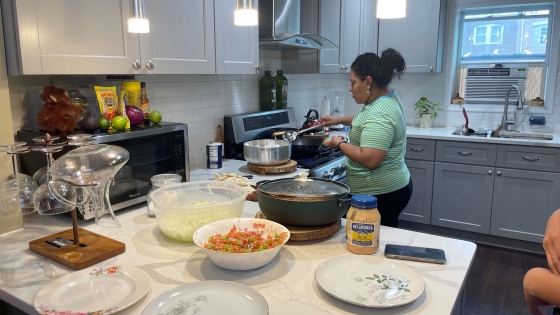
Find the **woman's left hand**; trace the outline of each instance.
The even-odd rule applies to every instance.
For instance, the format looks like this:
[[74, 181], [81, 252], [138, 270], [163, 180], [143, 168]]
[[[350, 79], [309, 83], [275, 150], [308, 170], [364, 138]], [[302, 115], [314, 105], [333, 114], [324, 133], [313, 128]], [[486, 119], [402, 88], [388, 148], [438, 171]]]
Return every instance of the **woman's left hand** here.
[[339, 144], [344, 138], [341, 136], [333, 136], [329, 145], [330, 148], [333, 149], [337, 149]]

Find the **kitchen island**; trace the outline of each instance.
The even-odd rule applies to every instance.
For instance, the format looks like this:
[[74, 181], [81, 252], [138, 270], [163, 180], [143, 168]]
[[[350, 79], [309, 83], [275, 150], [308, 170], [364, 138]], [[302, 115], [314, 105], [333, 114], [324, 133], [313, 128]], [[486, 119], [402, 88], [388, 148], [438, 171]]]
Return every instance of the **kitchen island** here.
[[[314, 279], [314, 271], [324, 260], [341, 255], [352, 255], [345, 247], [344, 226], [335, 236], [322, 240], [303, 242], [288, 242], [271, 263], [259, 269], [248, 271], [229, 271], [216, 266], [206, 257], [205, 253], [194, 244], [175, 241], [164, 236], [159, 229], [155, 219], [147, 218], [145, 205], [141, 205], [132, 209], [116, 212], [122, 227], [114, 229], [99, 227], [90, 222], [81, 222], [80, 227], [113, 238], [126, 244], [126, 252], [92, 267], [117, 265], [137, 267], [147, 272], [152, 280], [151, 288], [146, 296], [137, 303], [117, 314], [141, 314], [148, 303], [164, 292], [182, 284], [206, 280], [222, 280], [233, 281], [247, 285], [259, 291], [267, 301], [271, 314], [372, 314], [431, 314], [457, 314], [461, 304], [462, 292], [476, 249], [474, 243], [398, 229], [382, 227], [380, 250], [374, 255], [382, 256], [385, 243], [441, 248], [446, 252], [447, 264], [441, 265], [413, 262], [402, 262], [418, 271], [425, 283], [425, 292], [414, 302], [400, 307], [373, 310], [349, 304], [330, 296], [318, 286]], [[0, 298], [30, 314], [37, 314], [33, 306], [35, 295], [52, 280], [73, 272], [69, 269], [35, 254], [28, 249], [28, 241], [72, 227], [70, 219], [65, 216], [41, 216], [33, 214], [25, 217], [25, 228], [0, 237]], [[191, 181], [208, 180], [216, 173], [242, 173], [255, 175], [253, 181], [295, 176], [295, 173], [278, 176], [260, 176], [248, 170], [243, 161], [224, 161], [224, 168], [220, 170], [206, 170], [204, 165], [192, 168]], [[247, 201], [242, 217], [254, 217], [259, 210], [258, 203]]]

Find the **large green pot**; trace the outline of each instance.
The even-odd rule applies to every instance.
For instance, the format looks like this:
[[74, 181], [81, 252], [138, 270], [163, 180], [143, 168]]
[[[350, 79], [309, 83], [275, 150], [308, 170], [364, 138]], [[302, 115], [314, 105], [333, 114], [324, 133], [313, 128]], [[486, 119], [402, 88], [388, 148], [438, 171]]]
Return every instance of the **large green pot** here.
[[[302, 193], [296, 196], [284, 193], [272, 192], [269, 191], [274, 189], [260, 189], [266, 184], [267, 188], [271, 186], [267, 184], [275, 181], [268, 182], [259, 187], [258, 203], [263, 214], [270, 220], [284, 225], [310, 227], [315, 226], [321, 226], [331, 224], [341, 219], [348, 210], [350, 206], [350, 201], [351, 197], [346, 185], [326, 180], [318, 179], [312, 179], [323, 186], [312, 187], [307, 191], [313, 191], [314, 195]], [[317, 195], [318, 189], [331, 184], [336, 190], [330, 195], [327, 194], [323, 196]], [[300, 182], [297, 187], [291, 186], [286, 189], [289, 192], [304, 190], [308, 187], [302, 187]], [[286, 185], [290, 185], [289, 179], [282, 179], [278, 184], [282, 185], [279, 191]], [[335, 193], [341, 191], [346, 191], [340, 195]]]

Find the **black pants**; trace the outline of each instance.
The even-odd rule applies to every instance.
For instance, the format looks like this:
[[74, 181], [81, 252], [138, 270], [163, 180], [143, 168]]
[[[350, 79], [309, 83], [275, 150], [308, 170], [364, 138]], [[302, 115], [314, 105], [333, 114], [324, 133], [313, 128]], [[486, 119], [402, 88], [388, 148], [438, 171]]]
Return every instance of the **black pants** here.
[[[380, 213], [381, 217], [381, 225], [397, 228], [398, 224], [398, 218], [400, 214], [408, 204], [412, 195], [413, 187], [412, 181], [410, 180], [407, 186], [395, 191], [388, 193], [374, 196], [377, 198], [378, 204], [378, 209]], [[342, 218], [346, 218], [345, 214]]]
[[400, 214], [408, 204], [412, 195], [413, 187], [412, 181], [410, 180], [407, 186], [395, 191], [388, 193], [375, 196], [378, 202], [378, 209], [381, 215], [381, 225], [386, 226], [397, 228], [398, 224], [398, 218]]

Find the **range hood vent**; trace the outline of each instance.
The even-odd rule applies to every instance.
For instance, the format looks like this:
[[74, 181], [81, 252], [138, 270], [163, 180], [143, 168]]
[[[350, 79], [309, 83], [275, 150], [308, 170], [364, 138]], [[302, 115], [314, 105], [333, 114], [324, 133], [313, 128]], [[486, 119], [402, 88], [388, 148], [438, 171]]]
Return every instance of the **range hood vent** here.
[[[260, 46], [264, 48], [276, 50], [292, 50], [311, 49], [318, 50], [337, 49], [338, 47], [329, 40], [323, 37], [314, 34], [306, 33], [300, 33], [302, 8], [301, 5], [301, 0], [268, 0], [259, 2], [259, 26]], [[316, 6], [318, 12], [318, 1]]]

